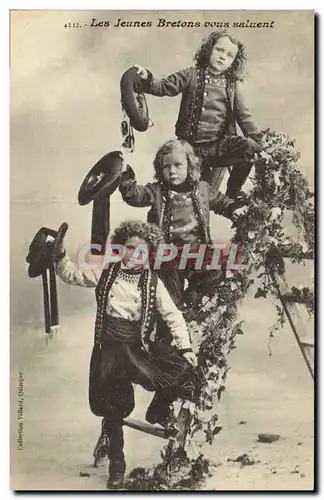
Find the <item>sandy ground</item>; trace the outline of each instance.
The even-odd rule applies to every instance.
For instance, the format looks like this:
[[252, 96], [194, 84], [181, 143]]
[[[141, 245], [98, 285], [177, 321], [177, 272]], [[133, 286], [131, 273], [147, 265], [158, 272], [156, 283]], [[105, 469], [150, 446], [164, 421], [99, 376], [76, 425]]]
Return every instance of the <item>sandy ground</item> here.
[[[227, 388], [219, 405], [220, 424], [223, 428], [212, 446], [206, 445], [205, 452], [218, 465], [203, 486], [202, 490], [311, 490], [313, 486], [313, 458], [314, 444], [313, 409], [313, 383], [292, 333], [288, 326], [280, 331], [271, 345], [273, 355], [269, 357], [267, 328], [275, 318], [274, 309], [269, 299], [253, 300], [249, 297], [242, 306], [241, 315], [245, 322], [245, 334], [237, 338], [237, 347], [230, 356], [231, 369], [227, 381]], [[44, 333], [40, 330], [17, 329], [12, 333], [11, 388], [12, 395], [11, 440], [11, 488], [17, 490], [105, 490], [107, 473], [106, 467], [90, 477], [80, 477], [80, 472], [91, 463], [93, 449], [99, 433], [100, 419], [92, 415], [88, 407], [87, 398], [88, 367], [93, 337], [94, 313], [92, 309], [84, 309], [71, 316], [61, 316], [61, 338], [46, 346]], [[125, 433], [128, 472], [138, 466], [148, 467], [159, 461], [159, 451], [164, 444], [161, 439], [126, 428]], [[23, 374], [23, 444], [23, 450], [17, 450], [18, 424], [17, 420], [19, 372]], [[152, 395], [137, 387], [135, 417], [142, 419]], [[256, 438], [259, 433], [280, 433], [281, 439], [271, 444], [260, 443]], [[243, 467], [233, 460], [245, 452], [255, 464]]]

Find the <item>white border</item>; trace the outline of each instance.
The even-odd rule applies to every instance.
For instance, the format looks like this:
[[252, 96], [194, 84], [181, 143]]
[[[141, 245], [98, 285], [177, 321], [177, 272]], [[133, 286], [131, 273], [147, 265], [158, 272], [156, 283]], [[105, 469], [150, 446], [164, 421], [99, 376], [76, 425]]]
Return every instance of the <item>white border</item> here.
[[[0, 350], [2, 358], [0, 362], [2, 371], [0, 379], [2, 383], [1, 398], [1, 436], [0, 471], [1, 498], [7, 498], [13, 494], [9, 489], [9, 365], [9, 229], [9, 73], [8, 69], [9, 53], [9, 10], [157, 10], [314, 10], [320, 17], [319, 24], [321, 24], [321, 15], [323, 11], [323, 1], [316, 0], [315, 2], [278, 0], [271, 1], [268, 7], [258, 0], [217, 2], [209, 0], [199, 1], [199, 9], [197, 9], [197, 2], [166, 0], [154, 4], [152, 9], [152, 2], [138, 0], [134, 3], [128, 0], [100, 1], [96, 0], [92, 2], [87, 1], [58, 0], [54, 1], [34, 0], [27, 3], [20, 0], [13, 0], [9, 2], [3, 1], [0, 8], [1, 16], [1, 60], [2, 64], [1, 85], [1, 115], [2, 119], [1, 134], [1, 150], [2, 156], [1, 181], [1, 206], [0, 211], [1, 217], [2, 243], [0, 247], [1, 266], [1, 329], [1, 346]], [[319, 84], [322, 80], [323, 52], [322, 36], [319, 29], [318, 37], [319, 41], [318, 51], [320, 55], [319, 66]], [[323, 193], [322, 187], [323, 183], [319, 176], [321, 168], [321, 153], [322, 145], [319, 139], [319, 151], [317, 171], [318, 193]], [[317, 213], [318, 235], [324, 234], [322, 205]], [[322, 475], [322, 457], [319, 448], [319, 458], [321, 467], [318, 473], [319, 486]], [[318, 112], [318, 122], [322, 121], [322, 104]], [[323, 310], [324, 304], [320, 301], [318, 311]], [[46, 494], [38, 494], [36, 498], [43, 498]], [[65, 498], [68, 494], [59, 493], [61, 498]], [[318, 380], [318, 386], [322, 388], [322, 380]], [[322, 84], [317, 93], [321, 93]], [[319, 362], [321, 357], [320, 352], [318, 356]], [[318, 129], [317, 136], [321, 137]], [[318, 324], [318, 333], [320, 333], [320, 328]], [[200, 496], [205, 493], [196, 493]], [[320, 282], [321, 273], [318, 277]], [[2, 399], [6, 397], [6, 402]], [[92, 492], [87, 495], [92, 496]], [[230, 497], [226, 493], [226, 498]]]

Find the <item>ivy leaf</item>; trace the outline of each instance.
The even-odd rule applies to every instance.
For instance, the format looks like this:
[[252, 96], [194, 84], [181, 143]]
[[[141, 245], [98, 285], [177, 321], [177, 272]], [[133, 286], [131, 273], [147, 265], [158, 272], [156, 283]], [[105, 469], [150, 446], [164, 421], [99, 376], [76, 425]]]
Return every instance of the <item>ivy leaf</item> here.
[[219, 306], [218, 310], [220, 314], [224, 314], [227, 310], [227, 306], [226, 305], [223, 305]]
[[271, 158], [271, 156], [263, 150], [262, 152], [261, 150], [260, 156], [265, 159], [269, 161]]
[[213, 393], [217, 386], [216, 382], [213, 380], [209, 380], [206, 385], [205, 389], [206, 393], [210, 396], [212, 396]]
[[274, 181], [276, 185], [277, 186], [281, 186], [280, 176], [279, 172], [275, 172], [274, 175]]
[[190, 402], [188, 406], [188, 410], [191, 416], [192, 415], [193, 415], [195, 411], [195, 403], [191, 402]]
[[205, 430], [206, 440], [207, 443], [211, 445], [212, 444], [214, 439], [214, 435], [212, 431], [210, 430]]
[[219, 402], [221, 397], [221, 396], [225, 389], [225, 386], [223, 385], [221, 386], [220, 387], [217, 392], [217, 398]]
[[267, 296], [266, 292], [264, 291], [266, 290], [264, 290], [259, 287], [258, 287], [257, 291], [254, 296], [254, 298], [258, 298], [262, 297], [266, 298]]
[[192, 435], [193, 435], [197, 432], [201, 430], [202, 430], [203, 427], [201, 422], [197, 422], [199, 423], [196, 423], [192, 430]]
[[274, 220], [281, 216], [282, 215], [282, 211], [280, 207], [273, 207], [271, 211], [270, 220]]

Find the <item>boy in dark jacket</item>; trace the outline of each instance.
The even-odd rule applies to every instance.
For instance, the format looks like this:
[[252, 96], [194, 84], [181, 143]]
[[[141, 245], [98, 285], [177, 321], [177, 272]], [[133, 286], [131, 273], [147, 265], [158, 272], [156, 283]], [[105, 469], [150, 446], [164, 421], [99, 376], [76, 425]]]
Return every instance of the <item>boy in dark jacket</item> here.
[[[134, 207], [151, 207], [147, 217], [148, 221], [158, 225], [162, 231], [166, 243], [173, 243], [180, 252], [186, 245], [190, 244], [190, 252], [198, 252], [201, 245], [208, 245], [212, 243], [210, 233], [210, 211], [220, 214], [228, 218], [234, 218], [240, 214], [236, 211], [240, 208], [239, 202], [233, 200], [217, 191], [206, 182], [200, 180], [200, 160], [194, 153], [192, 146], [184, 140], [175, 139], [167, 142], [160, 147], [155, 157], [154, 164], [157, 182], [141, 185], [137, 184], [133, 170], [128, 165], [126, 171], [122, 173], [119, 189], [125, 202]], [[177, 261], [162, 266], [159, 274], [161, 278], [178, 307], [183, 307], [185, 279], [189, 281], [190, 289], [195, 288], [203, 293], [212, 292], [222, 276], [221, 270], [195, 269], [190, 268], [179, 269]]]
[[[245, 102], [242, 88], [243, 72], [246, 60], [246, 55], [244, 46], [236, 37], [224, 30], [211, 33], [208, 39], [202, 45], [195, 55], [196, 66], [181, 70], [162, 79], [155, 78], [151, 72], [140, 66], [136, 65], [139, 74], [143, 80], [145, 92], [156, 96], [175, 96], [182, 92], [182, 98], [177, 122], [175, 127], [177, 137], [188, 141], [193, 147], [195, 152], [203, 161], [203, 179], [218, 189], [225, 173], [227, 167], [233, 167], [228, 181], [226, 194], [232, 198], [237, 197], [250, 172], [255, 158], [255, 154], [259, 149], [257, 143], [261, 137], [260, 130], [254, 121], [252, 115]], [[241, 127], [244, 137], [237, 135], [236, 123]]]

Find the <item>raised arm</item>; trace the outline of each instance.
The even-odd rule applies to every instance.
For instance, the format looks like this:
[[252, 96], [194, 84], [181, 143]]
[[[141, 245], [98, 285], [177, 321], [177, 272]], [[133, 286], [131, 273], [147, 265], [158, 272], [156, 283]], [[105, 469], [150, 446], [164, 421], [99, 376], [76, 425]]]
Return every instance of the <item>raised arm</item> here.
[[151, 206], [155, 200], [156, 192], [156, 185], [153, 183], [149, 183], [144, 186], [137, 184], [134, 171], [128, 164], [126, 171], [122, 173], [121, 177], [121, 181], [119, 186], [119, 190], [121, 194], [123, 199], [128, 205], [136, 207], [140, 207]]
[[234, 222], [247, 208], [245, 200], [242, 198], [238, 198], [234, 200], [225, 195], [218, 191], [216, 191], [209, 187], [209, 208], [216, 214], [226, 217]]
[[68, 284], [89, 288], [96, 287], [98, 283], [98, 279], [94, 271], [90, 269], [88, 270], [83, 270], [78, 267], [76, 263], [72, 261], [66, 253], [65, 253], [59, 261], [55, 265], [57, 275], [59, 276], [61, 280]]
[[210, 210], [217, 214], [221, 215], [229, 219], [232, 219], [233, 213], [236, 208], [237, 208], [236, 204], [234, 200], [225, 195], [220, 192], [214, 193], [211, 189], [210, 193], [209, 204]]
[[233, 221], [235, 220], [237, 216], [236, 211], [242, 207], [246, 204], [244, 200], [240, 198], [234, 199], [230, 198], [216, 189], [211, 186], [206, 182], [201, 182], [201, 186], [204, 191], [204, 197], [208, 197], [209, 203], [209, 210], [211, 210], [216, 214], [222, 215], [224, 217]]
[[137, 71], [141, 77], [143, 81], [143, 89], [145, 93], [151, 94], [157, 96], [168, 96], [172, 97], [177, 95], [187, 88], [192, 77], [193, 73], [193, 68], [187, 68], [176, 72], [169, 75], [165, 78], [159, 79], [154, 77], [151, 72], [137, 65], [134, 65], [137, 67], [138, 71]]

